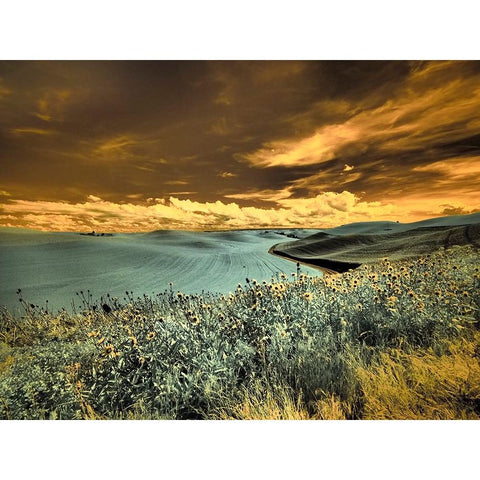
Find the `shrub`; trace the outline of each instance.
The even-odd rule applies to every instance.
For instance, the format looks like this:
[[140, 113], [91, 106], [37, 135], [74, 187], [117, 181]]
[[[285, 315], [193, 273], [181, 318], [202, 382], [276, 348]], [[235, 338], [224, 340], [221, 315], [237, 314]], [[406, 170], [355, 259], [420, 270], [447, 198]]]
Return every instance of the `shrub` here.
[[[462, 247], [407, 261], [392, 262], [387, 259], [343, 274], [313, 277], [300, 274], [289, 281], [285, 275], [277, 275], [268, 281], [249, 280], [228, 296], [203, 293], [194, 296], [168, 290], [153, 297], [135, 297], [127, 291], [124, 299], [105, 297], [94, 303], [89, 295], [80, 295], [82, 303], [73, 314], [64, 310], [56, 314], [30, 305], [20, 297], [26, 314], [18, 319], [4, 310], [1, 315], [0, 338], [6, 351], [0, 359], [0, 405], [2, 418], [307, 418], [401, 418], [405, 415], [456, 418], [472, 417], [477, 414], [478, 379], [476, 373], [468, 379], [445, 367], [452, 356], [459, 355], [457, 365], [469, 365], [475, 358], [451, 351], [460, 340], [476, 342], [480, 308], [478, 254], [470, 247]], [[462, 396], [435, 395], [435, 390], [447, 380], [466, 393]], [[426, 372], [436, 364], [444, 374], [436, 383], [426, 385]], [[427, 405], [450, 405], [439, 414]]]

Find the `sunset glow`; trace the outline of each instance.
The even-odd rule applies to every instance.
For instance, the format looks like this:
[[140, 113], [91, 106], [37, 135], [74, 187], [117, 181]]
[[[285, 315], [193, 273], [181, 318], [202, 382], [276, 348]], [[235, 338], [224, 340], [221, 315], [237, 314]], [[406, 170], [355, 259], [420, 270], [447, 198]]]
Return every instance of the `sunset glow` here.
[[202, 230], [275, 227], [280, 226], [326, 228], [357, 221], [388, 220], [410, 222], [437, 216], [479, 212], [480, 208], [480, 62], [328, 61], [0, 61], [0, 226], [36, 228], [41, 230], [127, 232], [173, 229]]

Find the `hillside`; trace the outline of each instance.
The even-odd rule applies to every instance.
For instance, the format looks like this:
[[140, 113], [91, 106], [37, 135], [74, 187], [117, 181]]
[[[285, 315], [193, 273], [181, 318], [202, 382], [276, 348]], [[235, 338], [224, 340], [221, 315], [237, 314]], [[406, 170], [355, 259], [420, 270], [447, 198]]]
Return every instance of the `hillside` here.
[[[477, 214], [469, 216], [437, 219], [409, 224], [401, 224], [382, 222], [376, 222], [348, 225], [334, 229], [322, 231], [297, 241], [281, 243], [271, 247], [271, 253], [294, 260], [324, 268], [342, 272], [366, 263], [374, 263], [385, 257], [395, 260], [406, 259], [429, 254], [442, 247], [447, 248], [454, 245], [471, 245], [475, 248], [480, 247], [480, 216]], [[461, 225], [455, 224], [478, 219], [478, 222]]]

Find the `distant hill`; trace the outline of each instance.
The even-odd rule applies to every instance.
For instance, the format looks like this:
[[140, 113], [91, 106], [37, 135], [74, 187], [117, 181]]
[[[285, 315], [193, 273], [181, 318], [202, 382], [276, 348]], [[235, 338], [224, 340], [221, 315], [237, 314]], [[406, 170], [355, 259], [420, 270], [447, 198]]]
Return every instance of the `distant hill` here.
[[321, 231], [298, 241], [281, 243], [271, 247], [271, 253], [304, 263], [342, 272], [365, 263], [373, 263], [384, 257], [398, 260], [428, 254], [442, 247], [446, 248], [455, 245], [471, 245], [476, 248], [480, 248], [480, 213], [470, 215], [438, 218], [407, 224], [403, 224], [392, 222], [369, 222], [355, 223]]

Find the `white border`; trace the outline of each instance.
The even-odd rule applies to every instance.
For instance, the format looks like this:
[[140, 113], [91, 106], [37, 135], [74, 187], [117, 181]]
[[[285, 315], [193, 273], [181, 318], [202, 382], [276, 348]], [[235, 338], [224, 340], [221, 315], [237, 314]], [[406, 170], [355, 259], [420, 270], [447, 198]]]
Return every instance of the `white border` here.
[[478, 423], [471, 421], [220, 421], [213, 422], [193, 421], [7, 421], [2, 423], [0, 447], [2, 454], [2, 474], [7, 478], [83, 479], [88, 478], [146, 478], [148, 474], [160, 478], [206, 478], [211, 479], [240, 478], [252, 479], [263, 478], [338, 478], [372, 479], [465, 478], [477, 470], [477, 444], [473, 440], [478, 432]]
[[[478, 59], [478, 19], [471, 2], [374, 1], [277, 1], [245, 0], [237, 2], [203, 0], [186, 2], [85, 0], [81, 2], [17, 0], [1, 6], [0, 59]], [[0, 442], [3, 475], [7, 478], [34, 476], [38, 478], [144, 478], [147, 473], [161, 477], [188, 478], [298, 478], [334, 476], [338, 478], [462, 478], [475, 471], [478, 428], [475, 422], [95, 422], [6, 422], [1, 423]]]
[[474, 59], [478, 58], [478, 22], [474, 2], [466, 0], [428, 2], [419, 0], [404, 0], [400, 2], [388, 2], [384, 0], [334, 0], [245, 0], [241, 1], [211, 0], [177, 0], [173, 2], [158, 0], [85, 0], [81, 1], [49, 0], [17, 0], [1, 5], [0, 59]]

